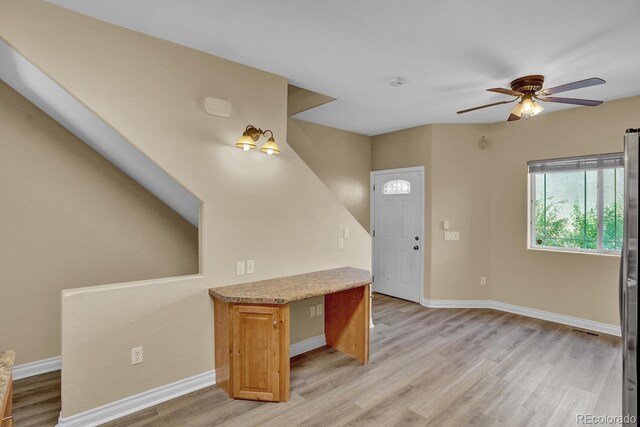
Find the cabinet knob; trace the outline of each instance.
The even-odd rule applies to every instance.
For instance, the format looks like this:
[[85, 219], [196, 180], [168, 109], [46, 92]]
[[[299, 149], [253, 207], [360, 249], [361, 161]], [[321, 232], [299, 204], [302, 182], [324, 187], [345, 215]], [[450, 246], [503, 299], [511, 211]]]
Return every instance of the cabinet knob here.
[[275, 321], [273, 323], [273, 327], [276, 328], [277, 327], [277, 323], [279, 322]]

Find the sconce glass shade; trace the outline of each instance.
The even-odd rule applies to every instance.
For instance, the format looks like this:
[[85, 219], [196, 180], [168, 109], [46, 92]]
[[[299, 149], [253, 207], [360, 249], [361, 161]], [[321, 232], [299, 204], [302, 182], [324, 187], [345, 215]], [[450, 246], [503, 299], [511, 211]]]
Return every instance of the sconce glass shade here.
[[274, 137], [270, 137], [267, 142], [262, 146], [260, 151], [269, 155], [275, 154], [279, 154], [280, 152], [279, 148], [276, 143]]
[[256, 145], [254, 141], [250, 136], [245, 133], [239, 138], [235, 144], [235, 146], [244, 150], [245, 151], [256, 149]]

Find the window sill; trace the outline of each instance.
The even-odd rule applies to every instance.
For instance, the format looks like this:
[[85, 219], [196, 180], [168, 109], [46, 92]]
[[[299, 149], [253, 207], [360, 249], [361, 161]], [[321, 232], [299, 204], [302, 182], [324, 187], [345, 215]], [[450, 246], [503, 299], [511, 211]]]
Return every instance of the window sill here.
[[583, 255], [593, 255], [611, 257], [615, 257], [620, 258], [622, 254], [611, 252], [598, 252], [575, 250], [565, 250], [550, 248], [540, 248], [528, 247], [527, 249], [531, 251], [549, 252], [560, 253], [576, 254]]

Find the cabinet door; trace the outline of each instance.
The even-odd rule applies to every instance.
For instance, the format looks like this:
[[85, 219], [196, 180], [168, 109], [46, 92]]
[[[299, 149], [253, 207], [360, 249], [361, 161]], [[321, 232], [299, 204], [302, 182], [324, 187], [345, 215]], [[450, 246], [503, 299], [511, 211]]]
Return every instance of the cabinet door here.
[[276, 401], [280, 401], [280, 356], [286, 357], [288, 362], [288, 355], [281, 355], [281, 335], [280, 308], [276, 306], [266, 306], [234, 305], [233, 312], [233, 397], [241, 399]]

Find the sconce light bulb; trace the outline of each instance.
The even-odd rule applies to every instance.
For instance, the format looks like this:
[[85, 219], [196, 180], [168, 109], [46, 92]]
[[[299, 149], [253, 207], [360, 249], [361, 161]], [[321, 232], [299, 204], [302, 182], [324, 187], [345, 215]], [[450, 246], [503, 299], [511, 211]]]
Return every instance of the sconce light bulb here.
[[249, 151], [250, 150], [250, 146], [248, 144], [244, 144], [243, 146], [243, 150], [245, 151]]
[[266, 152], [268, 155], [272, 155], [273, 153], [273, 149], [267, 149]]

